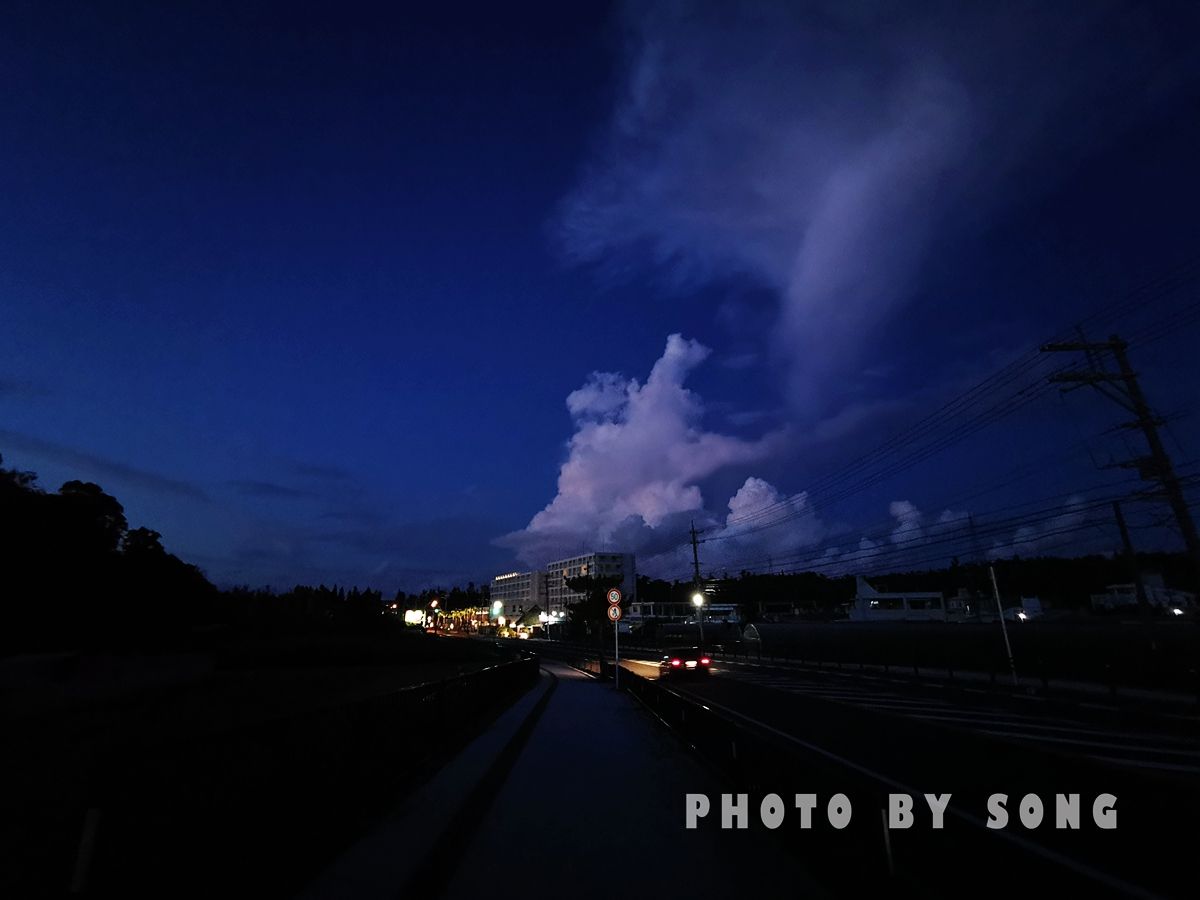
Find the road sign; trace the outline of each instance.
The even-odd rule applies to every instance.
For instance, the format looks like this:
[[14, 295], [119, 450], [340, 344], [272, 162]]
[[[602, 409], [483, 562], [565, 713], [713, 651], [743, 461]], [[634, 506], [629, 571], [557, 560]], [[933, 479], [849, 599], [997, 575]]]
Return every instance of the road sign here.
[[609, 619], [615, 623], [620, 620], [622, 616], [622, 612], [620, 606], [614, 605], [609, 607], [607, 614]]
[[621, 591], [616, 588], [612, 588], [607, 593], [607, 597], [608, 603], [613, 605], [621, 603], [622, 596]]

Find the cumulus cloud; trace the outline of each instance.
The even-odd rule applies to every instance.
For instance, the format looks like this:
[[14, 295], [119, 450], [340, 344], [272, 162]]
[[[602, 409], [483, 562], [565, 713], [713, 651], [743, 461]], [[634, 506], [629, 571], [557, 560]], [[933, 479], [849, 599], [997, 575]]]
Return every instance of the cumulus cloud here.
[[744, 567], [753, 570], [773, 569], [777, 562], [781, 567], [789, 554], [794, 554], [817, 544], [827, 535], [828, 528], [804, 491], [786, 496], [762, 478], [749, 476], [728, 502], [728, 514], [723, 523], [714, 526], [706, 533], [705, 554], [705, 569], [713, 571], [737, 571]]
[[500, 538], [500, 545], [514, 549], [525, 562], [537, 565], [558, 554], [588, 548], [621, 547], [644, 551], [667, 538], [678, 542], [688, 516], [702, 515], [704, 501], [700, 482], [727, 466], [750, 464], [771, 454], [781, 438], [777, 433], [749, 440], [704, 429], [702, 400], [684, 385], [689, 374], [709, 357], [709, 348], [673, 333], [645, 383], [614, 373], [595, 373], [566, 400], [576, 429], [568, 444], [568, 457], [560, 468], [556, 497], [521, 530]]
[[[1030, 195], [1055, 166], [1068, 167], [1094, 144], [1093, 135], [1125, 127], [1190, 71], [1190, 48], [1160, 10], [1114, 2], [969, 4], [931, 2], [896, 5], [837, 2], [630, 4], [627, 13], [628, 50], [624, 89], [608, 130], [562, 213], [559, 234], [570, 258], [629, 270], [629, 260], [648, 262], [686, 282], [745, 275], [772, 290], [778, 299], [776, 349], [791, 368], [791, 396], [800, 408], [818, 408], [831, 377], [860, 369], [864, 348], [903, 303], [929, 250], [974, 223], [987, 220], [1014, 195]], [[1038, 167], [1023, 165], [1037, 149]]]
[[1062, 512], [1043, 521], [1018, 527], [1008, 539], [995, 541], [988, 555], [994, 559], [1023, 555], [1028, 556], [1049, 553], [1079, 541], [1079, 531], [1089, 520], [1089, 515], [1094, 515], [1096, 507], [1094, 503], [1088, 503], [1082, 497], [1076, 496], [1069, 499]]
[[890, 525], [885, 529], [860, 536], [857, 542], [845, 548], [833, 547], [827, 549], [819, 567], [825, 574], [859, 574], [907, 568], [911, 565], [919, 567], [933, 566], [963, 552], [963, 546], [969, 546], [969, 516], [968, 512], [946, 509], [932, 519], [909, 500], [896, 500], [889, 504]]
[[909, 500], [895, 500], [888, 506], [893, 525], [881, 534], [863, 535], [846, 550], [822, 546], [832, 535], [849, 531], [824, 519], [806, 491], [787, 494], [759, 476], [748, 475], [726, 503], [727, 513], [715, 514], [706, 506], [702, 483], [718, 472], [731, 467], [749, 468], [775, 454], [786, 439], [781, 431], [750, 440], [705, 429], [703, 400], [684, 385], [689, 375], [709, 358], [709, 349], [674, 333], [644, 383], [616, 373], [595, 372], [565, 400], [575, 426], [558, 478], [556, 495], [524, 528], [495, 540], [497, 546], [513, 550], [524, 563], [537, 567], [555, 557], [587, 550], [618, 550], [638, 553], [640, 571], [657, 577], [684, 578], [691, 572], [691, 554], [685, 538], [692, 523], [703, 530], [703, 571], [710, 572], [795, 568], [797, 559], [813, 563], [813, 568], [853, 571], [904, 551], [918, 550], [966, 526], [966, 514], [948, 510], [931, 519]]
[[895, 545], [910, 545], [921, 540], [924, 536], [921, 513], [911, 501], [892, 501], [889, 507], [889, 512], [897, 523], [890, 536], [891, 543]]

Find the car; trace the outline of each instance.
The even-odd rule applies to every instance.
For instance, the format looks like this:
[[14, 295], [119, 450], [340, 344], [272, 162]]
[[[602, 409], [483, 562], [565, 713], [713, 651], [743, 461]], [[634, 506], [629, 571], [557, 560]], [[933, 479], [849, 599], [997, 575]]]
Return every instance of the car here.
[[684, 675], [705, 675], [709, 674], [711, 663], [709, 655], [698, 647], [676, 647], [664, 649], [664, 654], [659, 663], [660, 678], [673, 677]]

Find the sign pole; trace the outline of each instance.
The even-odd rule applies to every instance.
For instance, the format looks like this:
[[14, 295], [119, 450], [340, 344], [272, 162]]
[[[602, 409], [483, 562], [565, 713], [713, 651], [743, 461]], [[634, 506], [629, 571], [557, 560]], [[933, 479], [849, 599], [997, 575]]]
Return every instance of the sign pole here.
[[614, 635], [614, 688], [619, 690], [619, 673], [620, 669], [619, 646], [618, 636], [619, 634], [618, 624], [615, 620], [613, 623]]
[[613, 588], [608, 591], [606, 596], [609, 606], [607, 614], [613, 624], [614, 636], [614, 689], [619, 689], [619, 672], [620, 668], [619, 645], [619, 621], [623, 615], [619, 604], [622, 598], [621, 590]]

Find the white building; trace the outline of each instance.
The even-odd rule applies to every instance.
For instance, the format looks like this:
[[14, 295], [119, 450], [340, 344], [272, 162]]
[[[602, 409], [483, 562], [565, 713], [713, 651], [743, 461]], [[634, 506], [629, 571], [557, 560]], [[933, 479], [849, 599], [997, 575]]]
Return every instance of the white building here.
[[946, 621], [946, 614], [944, 599], [941, 592], [910, 591], [898, 593], [879, 592], [861, 576], [856, 579], [856, 594], [849, 608], [849, 618], [853, 621]]
[[[1167, 587], [1161, 575], [1150, 573], [1141, 578], [1148, 605], [1155, 608], [1188, 610], [1195, 604], [1196, 595], [1190, 592]], [[1105, 593], [1091, 595], [1091, 604], [1093, 608], [1107, 610], [1136, 608], [1138, 604], [1137, 587], [1136, 583], [1107, 585]]]
[[548, 605], [547, 611], [551, 613], [566, 613], [568, 605], [582, 601], [585, 595], [572, 591], [566, 584], [566, 579], [588, 576], [615, 584], [621, 590], [624, 602], [631, 603], [636, 600], [636, 568], [634, 555], [617, 553], [589, 553], [550, 562], [546, 567], [546, 593]]
[[536, 605], [542, 610], [546, 610], [547, 598], [547, 578], [545, 572], [534, 571], [532, 572], [515, 572], [499, 575], [492, 579], [490, 596], [492, 605], [492, 618], [502, 615], [510, 619], [518, 615], [529, 611]]

